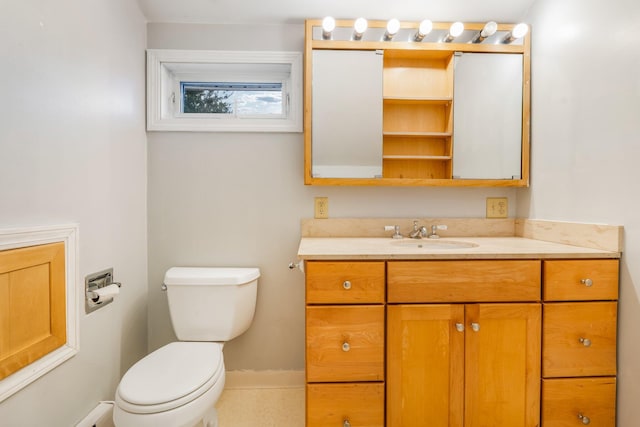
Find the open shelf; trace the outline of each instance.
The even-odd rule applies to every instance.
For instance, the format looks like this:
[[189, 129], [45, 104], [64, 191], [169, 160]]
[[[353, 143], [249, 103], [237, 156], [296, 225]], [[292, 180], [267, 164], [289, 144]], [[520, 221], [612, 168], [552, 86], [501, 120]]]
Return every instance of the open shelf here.
[[383, 178], [452, 179], [452, 148], [453, 62], [451, 53], [385, 51], [383, 74]]

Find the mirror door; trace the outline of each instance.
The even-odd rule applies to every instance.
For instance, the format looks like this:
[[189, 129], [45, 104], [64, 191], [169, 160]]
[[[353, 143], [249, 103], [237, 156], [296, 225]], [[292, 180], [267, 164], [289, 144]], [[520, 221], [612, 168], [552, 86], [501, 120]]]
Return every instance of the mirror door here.
[[341, 50], [314, 50], [312, 76], [312, 177], [317, 178], [380, 178], [382, 174], [382, 74], [383, 56], [375, 51]]

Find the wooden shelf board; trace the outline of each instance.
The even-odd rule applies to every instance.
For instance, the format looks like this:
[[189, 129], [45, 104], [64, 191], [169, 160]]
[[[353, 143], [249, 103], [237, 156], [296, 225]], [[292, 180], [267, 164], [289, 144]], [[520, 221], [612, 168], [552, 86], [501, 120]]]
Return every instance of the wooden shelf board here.
[[402, 97], [384, 96], [384, 103], [397, 104], [425, 104], [448, 105], [453, 101], [452, 97]]
[[443, 138], [452, 136], [452, 132], [405, 132], [387, 131], [383, 132], [383, 136], [392, 137], [417, 137], [415, 138], [424, 137], [432, 137]]
[[388, 160], [431, 160], [444, 161], [451, 160], [453, 156], [436, 156], [406, 155], [383, 155], [383, 159]]

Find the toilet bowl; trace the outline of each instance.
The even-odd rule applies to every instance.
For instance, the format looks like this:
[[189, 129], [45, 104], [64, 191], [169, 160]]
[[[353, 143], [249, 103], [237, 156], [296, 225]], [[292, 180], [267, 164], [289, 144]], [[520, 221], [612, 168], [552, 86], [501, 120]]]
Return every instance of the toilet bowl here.
[[235, 269], [225, 268], [183, 268], [175, 267], [166, 272], [165, 277], [172, 323], [179, 341], [170, 343], [149, 354], [131, 367], [122, 378], [116, 392], [113, 419], [116, 427], [192, 427], [199, 424], [208, 427], [217, 427], [217, 414], [214, 406], [221, 394], [225, 384], [225, 370], [223, 352], [223, 343], [243, 333], [250, 326], [255, 309], [257, 279], [260, 274], [258, 269], [252, 268]]

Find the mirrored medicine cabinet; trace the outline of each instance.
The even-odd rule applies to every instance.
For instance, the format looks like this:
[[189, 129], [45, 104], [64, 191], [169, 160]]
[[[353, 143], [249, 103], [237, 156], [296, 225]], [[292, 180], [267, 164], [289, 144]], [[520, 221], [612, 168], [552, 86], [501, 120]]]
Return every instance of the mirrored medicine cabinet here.
[[390, 40], [385, 40], [385, 21], [373, 21], [360, 40], [352, 40], [353, 21], [337, 21], [334, 33], [328, 36], [322, 32], [321, 20], [307, 20], [305, 42], [305, 184], [315, 185], [524, 187], [528, 185], [529, 165], [530, 69], [529, 35], [510, 43], [503, 42], [514, 26], [499, 24], [496, 33], [479, 43], [474, 40], [485, 24], [465, 24], [465, 32], [450, 42], [444, 42], [450, 23], [434, 23], [432, 32], [420, 41], [413, 40], [419, 23], [401, 23], [399, 32]]

